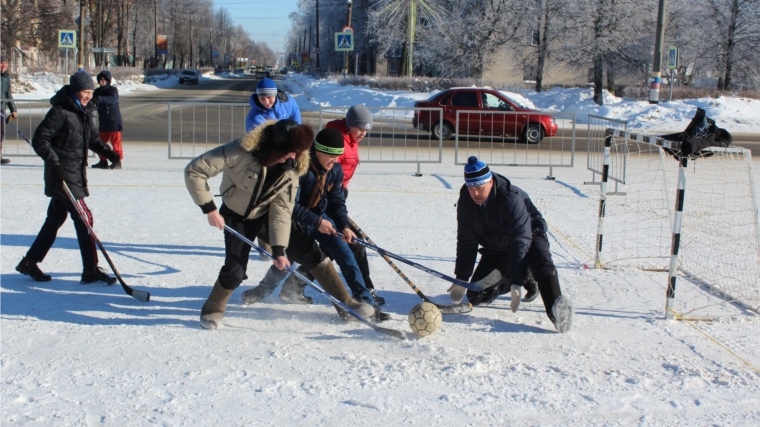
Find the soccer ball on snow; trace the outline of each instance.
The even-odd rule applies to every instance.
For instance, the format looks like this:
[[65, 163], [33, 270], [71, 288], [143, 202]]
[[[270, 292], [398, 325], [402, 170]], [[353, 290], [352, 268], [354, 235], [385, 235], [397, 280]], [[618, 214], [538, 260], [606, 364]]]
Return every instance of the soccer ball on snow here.
[[442, 322], [442, 315], [438, 307], [431, 303], [427, 302], [421, 302], [412, 308], [409, 314], [408, 319], [412, 331], [421, 336], [425, 337], [437, 331]]

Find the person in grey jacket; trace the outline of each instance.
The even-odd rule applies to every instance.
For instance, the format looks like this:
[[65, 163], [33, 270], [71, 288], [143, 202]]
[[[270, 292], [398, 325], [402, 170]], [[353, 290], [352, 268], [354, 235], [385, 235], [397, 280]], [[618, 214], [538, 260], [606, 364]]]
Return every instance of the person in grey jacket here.
[[[223, 231], [225, 224], [251, 239], [261, 235], [271, 245], [277, 269], [284, 270], [291, 266], [284, 253], [290, 237], [291, 217], [300, 176], [305, 172], [309, 165], [308, 150], [312, 145], [314, 134], [310, 127], [298, 124], [290, 120], [283, 120], [278, 122], [270, 121], [241, 138], [211, 150], [192, 160], [185, 169], [185, 184], [193, 200], [207, 216], [208, 224]], [[250, 247], [239, 239], [225, 231], [225, 261], [211, 292], [201, 311], [201, 326], [206, 329], [217, 329], [221, 324], [229, 297], [245, 278]], [[218, 210], [208, 185], [208, 179], [223, 173], [220, 189], [223, 203]]]
[[[7, 120], [16, 119], [17, 117], [17, 113], [11, 90], [11, 82], [8, 70], [8, 58], [4, 55], [0, 57], [0, 83], [1, 88], [0, 97], [3, 100], [0, 103], [0, 112], [7, 118], [4, 120], [0, 120], [0, 164], [4, 164], [11, 163], [9, 159], [2, 158], [2, 149], [5, 133], [5, 125]], [[10, 111], [10, 115], [6, 115], [6, 108]]]

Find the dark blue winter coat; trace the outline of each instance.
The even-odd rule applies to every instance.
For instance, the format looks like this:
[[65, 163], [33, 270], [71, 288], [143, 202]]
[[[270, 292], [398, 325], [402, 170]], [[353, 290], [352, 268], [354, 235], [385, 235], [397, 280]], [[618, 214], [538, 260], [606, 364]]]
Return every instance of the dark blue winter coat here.
[[268, 120], [275, 120], [290, 119], [295, 121], [301, 125], [301, 117], [299, 108], [295, 100], [284, 92], [279, 90], [272, 108], [266, 108], [260, 103], [256, 94], [252, 94], [249, 101], [251, 109], [246, 119], [246, 133], [259, 126]]
[[95, 77], [98, 81], [104, 76], [108, 84], [102, 87], [98, 87], [94, 90], [93, 97], [97, 105], [99, 120], [99, 132], [115, 132], [123, 130], [121, 113], [120, 114], [118, 89], [111, 85], [112, 78], [110, 71], [104, 70]]
[[510, 284], [524, 277], [526, 266], [525, 257], [532, 243], [532, 230], [544, 224], [541, 214], [524, 191], [510, 183], [508, 179], [498, 174], [493, 173], [494, 185], [490, 197], [482, 208], [473, 201], [466, 186], [461, 187], [457, 210], [457, 252], [455, 270], [456, 277], [462, 280], [469, 280], [475, 266], [479, 245], [482, 253], [503, 255], [510, 267], [508, 271], [501, 271]]
[[300, 177], [300, 183], [293, 212], [293, 220], [306, 227], [318, 227], [321, 215], [325, 214], [334, 221], [336, 228], [340, 230], [349, 227], [348, 217], [343, 187], [343, 172], [340, 164], [336, 162], [330, 171], [326, 171], [316, 157], [313, 147], [310, 151], [310, 162], [308, 172]]
[[59, 163], [65, 171], [65, 180], [71, 192], [76, 199], [81, 199], [89, 195], [87, 187], [87, 161], [88, 149], [115, 161], [119, 157], [110, 148], [102, 143], [95, 127], [95, 108], [91, 101], [82, 108], [69, 92], [69, 86], [65, 85], [50, 100], [52, 107], [36, 129], [32, 138], [32, 145], [34, 150], [45, 162], [44, 170], [45, 190], [46, 196], [67, 199], [61, 185], [52, 177], [52, 164]]

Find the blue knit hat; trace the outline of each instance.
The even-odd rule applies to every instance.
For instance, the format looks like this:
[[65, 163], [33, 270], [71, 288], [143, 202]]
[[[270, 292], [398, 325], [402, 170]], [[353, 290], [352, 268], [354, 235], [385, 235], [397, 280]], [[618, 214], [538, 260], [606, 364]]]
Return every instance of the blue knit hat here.
[[275, 83], [271, 79], [267, 78], [263, 78], [257, 85], [256, 90], [256, 95], [261, 96], [277, 96], [277, 87]]
[[471, 187], [481, 186], [487, 184], [492, 177], [492, 174], [488, 166], [483, 162], [479, 160], [474, 156], [470, 156], [464, 168], [464, 171], [466, 186]]

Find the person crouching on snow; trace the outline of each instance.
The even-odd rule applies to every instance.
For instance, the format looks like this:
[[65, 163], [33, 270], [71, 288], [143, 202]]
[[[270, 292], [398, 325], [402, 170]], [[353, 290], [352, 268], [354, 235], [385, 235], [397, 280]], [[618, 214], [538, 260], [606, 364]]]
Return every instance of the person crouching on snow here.
[[[512, 310], [516, 312], [520, 296], [520, 287], [526, 275], [526, 270], [530, 270], [538, 283], [538, 289], [544, 303], [546, 312], [558, 332], [563, 333], [571, 329], [573, 309], [570, 300], [561, 293], [556, 267], [553, 263], [546, 234], [547, 230], [546, 222], [525, 191], [512, 184], [508, 179], [491, 171], [485, 163], [471, 155], [464, 169], [465, 183], [461, 189], [457, 207], [457, 238], [455, 276], [461, 280], [479, 281], [496, 268], [503, 274], [501, 282], [480, 292], [466, 291], [467, 297], [474, 306], [492, 302], [501, 294], [512, 292]], [[461, 303], [465, 293], [465, 287], [454, 285], [449, 289], [452, 302]], [[482, 255], [473, 275], [478, 252]]]
[[86, 224], [64, 190], [63, 181], [68, 187], [72, 195], [79, 203], [91, 227], [93, 223], [92, 214], [83, 199], [89, 195], [87, 184], [87, 149], [91, 150], [115, 162], [120, 157], [100, 140], [94, 124], [95, 106], [90, 101], [93, 96], [94, 86], [92, 78], [88, 73], [81, 71], [70, 76], [69, 84], [60, 89], [50, 100], [52, 106], [32, 136], [32, 148], [44, 161], [45, 195], [51, 198], [44, 223], [33, 244], [15, 270], [40, 282], [51, 281], [51, 276], [43, 273], [36, 264], [42, 262], [54, 243], [59, 229], [65, 221], [68, 213], [73, 220], [79, 245], [83, 267], [80, 283], [85, 284], [103, 282], [109, 285], [115, 284], [117, 280], [98, 267], [98, 259], [95, 242], [90, 235]]
[[[291, 216], [299, 183], [299, 176], [305, 173], [309, 164], [308, 150], [312, 144], [314, 134], [310, 127], [289, 120], [269, 121], [244, 137], [213, 149], [192, 160], [185, 169], [185, 184], [193, 200], [207, 216], [209, 225], [223, 230], [227, 225], [252, 240], [261, 235], [261, 230], [268, 229], [268, 235], [262, 237], [271, 245], [277, 269], [284, 270], [291, 266], [284, 253], [290, 237]], [[245, 278], [251, 246], [225, 231], [225, 261], [209, 296], [201, 309], [200, 326], [206, 329], [218, 329], [221, 325], [229, 297]], [[218, 211], [207, 181], [219, 173], [223, 174], [220, 190], [223, 202]]]
[[[317, 242], [325, 252], [330, 253], [338, 263], [355, 300], [373, 306], [375, 310], [361, 315], [368, 317], [374, 315], [376, 320], [388, 320], [390, 316], [381, 312], [375, 300], [365, 285], [359, 268], [348, 244], [355, 235], [350, 229], [343, 191], [343, 175], [341, 167], [336, 161], [344, 150], [342, 134], [334, 129], [323, 129], [317, 135], [310, 153], [309, 171], [301, 177], [299, 190], [293, 212], [293, 222], [287, 254], [290, 259], [299, 263], [305, 271], [313, 270], [318, 264], [332, 265], [321, 252], [314, 250]], [[276, 287], [279, 281], [276, 277], [266, 277], [259, 286], [243, 293], [244, 303], [251, 304], [257, 302], [269, 295]], [[292, 275], [283, 285], [280, 297], [286, 300], [304, 300], [303, 291], [305, 284]], [[341, 298], [347, 298], [345, 288], [336, 273], [334, 279], [326, 282], [318, 276], [319, 283], [332, 295], [338, 297], [334, 292], [341, 292]], [[344, 237], [339, 237], [336, 230], [341, 230]], [[277, 271], [271, 267], [268, 276]]]

